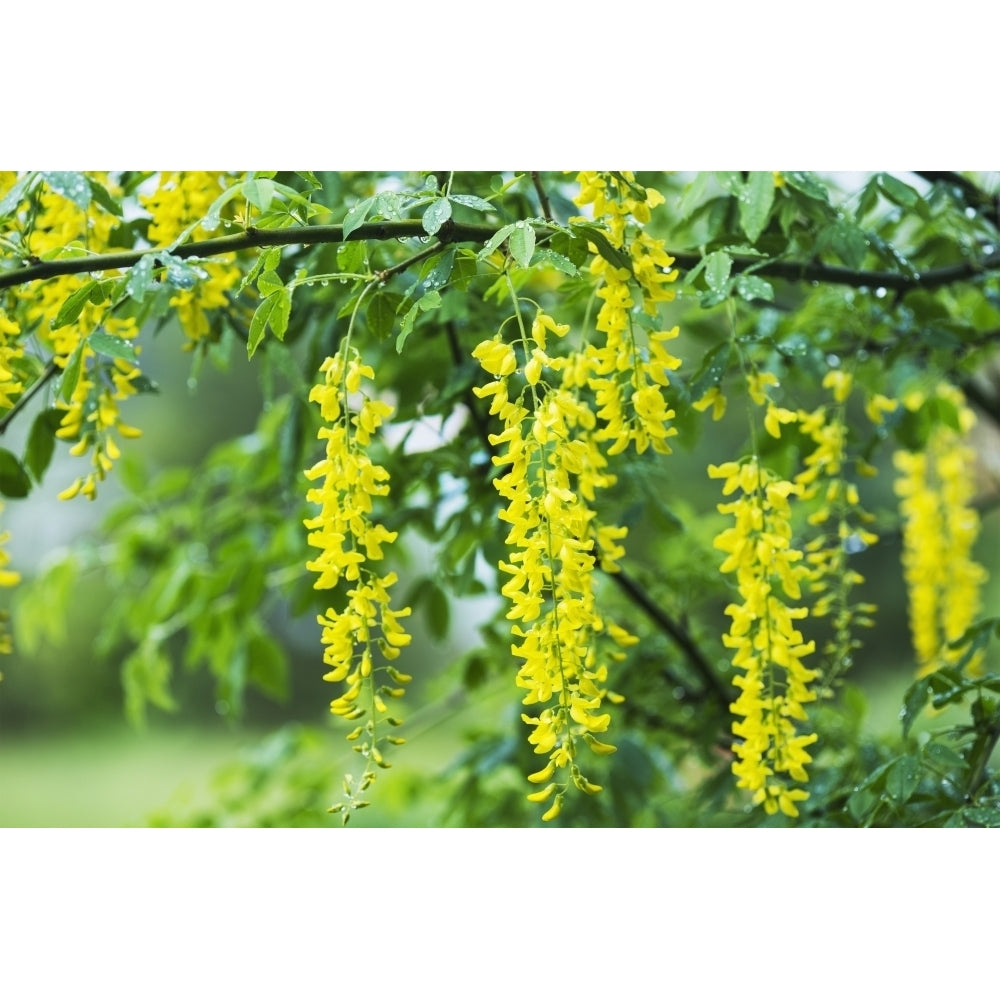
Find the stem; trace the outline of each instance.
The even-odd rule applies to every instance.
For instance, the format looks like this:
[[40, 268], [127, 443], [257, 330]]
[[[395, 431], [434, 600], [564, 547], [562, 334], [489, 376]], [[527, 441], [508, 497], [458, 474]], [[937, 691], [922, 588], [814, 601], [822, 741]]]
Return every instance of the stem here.
[[40, 376], [16, 401], [12, 407], [0, 420], [0, 436], [4, 433], [9, 425], [26, 406], [38, 391], [60, 370], [54, 360], [50, 360]]

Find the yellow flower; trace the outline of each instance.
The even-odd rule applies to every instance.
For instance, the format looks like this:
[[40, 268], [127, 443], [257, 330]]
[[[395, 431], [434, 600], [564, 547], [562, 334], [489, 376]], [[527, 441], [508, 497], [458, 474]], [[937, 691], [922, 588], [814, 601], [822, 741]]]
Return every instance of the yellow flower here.
[[722, 643], [733, 652], [732, 663], [744, 672], [733, 679], [741, 693], [730, 709], [738, 718], [731, 728], [739, 740], [734, 746], [737, 786], [754, 792], [753, 801], [770, 813], [780, 810], [793, 817], [799, 815], [794, 803], [807, 797], [805, 790], [788, 788], [786, 779], [805, 783], [808, 777], [804, 766], [812, 760], [804, 748], [817, 740], [815, 734], [797, 734], [795, 720], [806, 721], [803, 705], [817, 697], [808, 685], [819, 675], [801, 662], [816, 649], [813, 641], [806, 642], [794, 623], [808, 616], [807, 608], [787, 605], [784, 599], [798, 600], [802, 594], [800, 584], [808, 575], [801, 551], [792, 547], [788, 497], [800, 495], [802, 489], [791, 482], [780, 480], [753, 459], [708, 466], [709, 477], [724, 479], [723, 494], [741, 493], [735, 500], [717, 506], [720, 512], [732, 515], [734, 524], [717, 535], [714, 546], [727, 555], [720, 571], [734, 574], [742, 603], [732, 602], [724, 609], [732, 624]]
[[[411, 614], [411, 609], [392, 610], [389, 589], [398, 581], [395, 572], [380, 574], [372, 565], [384, 559], [384, 546], [395, 542], [397, 534], [371, 519], [374, 498], [389, 495], [389, 472], [372, 461], [366, 450], [377, 430], [393, 410], [385, 401], [365, 397], [352, 415], [348, 396], [360, 391], [362, 378], [374, 378], [374, 373], [355, 350], [346, 347], [324, 361], [319, 372], [325, 377], [310, 391], [309, 402], [317, 403], [326, 422], [316, 435], [325, 445], [325, 456], [304, 473], [308, 480], [319, 484], [307, 491], [306, 500], [320, 506], [319, 514], [303, 522], [309, 530], [308, 543], [320, 553], [305, 566], [318, 574], [315, 589], [330, 589], [344, 581], [349, 584], [341, 610], [331, 607], [316, 619], [322, 627], [323, 659], [328, 668], [323, 680], [346, 685], [342, 693], [330, 703], [331, 713], [353, 721], [371, 716], [361, 730], [354, 729], [347, 737], [369, 763], [388, 768], [378, 744], [396, 739], [379, 735], [377, 723], [382, 715], [393, 726], [399, 721], [387, 716], [387, 698], [400, 698], [410, 677], [390, 666], [411, 639], [399, 620]], [[369, 766], [359, 785], [361, 791], [375, 778]], [[349, 797], [354, 804], [354, 785], [349, 785]], [[356, 742], [363, 731], [366, 739]]]
[[[958, 662], [965, 652], [949, 645], [959, 639], [971, 624], [979, 611], [981, 588], [988, 575], [971, 554], [979, 532], [979, 516], [972, 505], [973, 493], [972, 471], [976, 455], [956, 430], [942, 424], [934, 428], [923, 453], [896, 451], [893, 462], [899, 474], [895, 484], [903, 520], [903, 565], [909, 600], [911, 633], [920, 677], [942, 666]], [[975, 417], [956, 389], [943, 385], [936, 393], [957, 406], [962, 429], [970, 429]], [[966, 667], [971, 674], [981, 670], [982, 657], [976, 654]], [[912, 395], [907, 405], [921, 405], [924, 396]]]

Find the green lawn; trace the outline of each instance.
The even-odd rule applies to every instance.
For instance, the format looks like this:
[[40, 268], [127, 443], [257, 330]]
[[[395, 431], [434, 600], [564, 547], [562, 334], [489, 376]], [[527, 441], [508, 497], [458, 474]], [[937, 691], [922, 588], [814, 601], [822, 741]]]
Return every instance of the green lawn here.
[[161, 806], [179, 789], [203, 787], [212, 769], [255, 740], [257, 734], [214, 732], [192, 728], [132, 730], [125, 723], [54, 735], [6, 736], [0, 740], [0, 827], [112, 827], [143, 826], [148, 813]]

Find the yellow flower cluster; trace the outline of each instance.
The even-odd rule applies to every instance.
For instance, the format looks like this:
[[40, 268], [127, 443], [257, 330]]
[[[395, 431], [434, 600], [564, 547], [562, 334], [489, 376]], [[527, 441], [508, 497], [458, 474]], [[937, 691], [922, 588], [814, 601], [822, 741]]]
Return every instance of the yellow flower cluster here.
[[784, 777], [804, 784], [808, 777], [804, 766], [812, 760], [805, 748], [817, 740], [815, 734], [797, 734], [795, 722], [807, 720], [803, 705], [817, 697], [808, 686], [818, 672], [804, 667], [802, 659], [816, 650], [814, 641], [806, 642], [794, 623], [809, 616], [807, 608], [786, 603], [802, 599], [801, 584], [810, 576], [801, 551], [792, 546], [789, 497], [801, 495], [802, 487], [773, 475], [754, 458], [709, 466], [709, 476], [724, 479], [723, 496], [739, 491], [738, 499], [718, 505], [719, 512], [732, 515], [734, 524], [717, 535], [713, 545], [727, 555], [720, 568], [723, 573], [734, 573], [742, 603], [730, 603], [724, 611], [733, 621], [722, 642], [734, 651], [732, 664], [744, 672], [733, 681], [742, 691], [730, 710], [742, 718], [731, 727], [737, 738], [733, 768], [739, 787], [748, 789], [770, 815], [780, 810], [791, 818], [799, 815], [795, 803], [809, 797], [804, 789], [790, 787]]
[[[608, 661], [621, 658], [618, 648], [636, 641], [624, 629], [604, 620], [597, 610], [594, 579], [595, 564], [613, 571], [627, 529], [611, 526], [597, 527], [589, 501], [615, 481], [592, 433], [596, 418], [579, 391], [580, 356], [551, 357], [547, 351], [547, 332], [562, 338], [569, 328], [539, 310], [529, 333], [522, 331], [523, 366], [513, 347], [497, 337], [480, 343], [472, 354], [495, 380], [474, 390], [480, 398], [491, 398], [491, 414], [499, 417], [504, 430], [489, 437], [492, 444], [506, 449], [492, 459], [495, 465], [508, 468], [493, 483], [508, 504], [499, 517], [511, 526], [506, 538], [511, 557], [498, 566], [509, 577], [501, 592], [511, 601], [512, 654], [522, 661], [515, 683], [526, 690], [524, 705], [539, 706], [536, 715], [522, 714], [523, 721], [534, 728], [528, 739], [538, 755], [548, 755], [548, 763], [528, 779], [545, 787], [527, 796], [532, 802], [551, 802], [541, 818], [546, 821], [558, 816], [570, 783], [588, 794], [601, 790], [584, 776], [577, 761], [581, 742], [598, 754], [609, 754], [616, 748], [596, 738], [608, 728], [611, 716], [602, 710], [604, 701], [620, 701], [620, 697], [607, 690]], [[519, 371], [524, 380], [517, 399], [510, 399], [511, 380]], [[606, 637], [615, 647], [606, 658], [599, 656], [598, 639]], [[564, 781], [552, 780], [561, 768], [570, 770]]]
[[12, 360], [23, 356], [23, 349], [16, 340], [20, 333], [20, 327], [16, 322], [8, 318], [4, 310], [0, 307], [0, 409], [10, 409], [14, 404], [14, 398], [24, 390], [23, 383], [12, 365]]
[[[963, 441], [976, 419], [958, 389], [944, 384], [936, 389], [936, 396], [956, 408], [960, 431], [941, 423], [934, 428], [923, 452], [896, 451], [893, 462], [899, 474], [895, 486], [903, 519], [903, 569], [909, 597], [911, 633], [920, 677], [960, 660], [964, 651], [950, 646], [963, 635], [979, 611], [981, 587], [988, 575], [971, 555], [979, 530], [979, 517], [971, 503], [974, 490], [972, 476], [976, 453]], [[916, 391], [905, 396], [903, 405], [912, 410], [920, 409], [927, 397]], [[966, 667], [972, 674], [981, 668], [981, 657], [976, 655]]]
[[96, 498], [97, 483], [104, 480], [121, 453], [113, 434], [117, 433], [123, 438], [138, 438], [142, 431], [121, 421], [118, 404], [136, 393], [133, 382], [140, 374], [140, 369], [123, 359], [116, 359], [110, 364], [98, 362], [95, 354], [88, 346], [84, 346], [79, 379], [68, 405], [59, 400], [57, 406], [66, 410], [56, 434], [58, 438], [75, 442], [70, 449], [70, 455], [81, 456], [91, 452], [92, 471], [80, 477], [58, 495], [59, 500], [68, 500], [80, 494], [92, 500]]
[[[197, 224], [206, 218], [212, 204], [225, 190], [230, 178], [225, 172], [161, 172], [157, 189], [152, 195], [140, 196], [140, 202], [149, 210], [152, 217], [148, 233], [150, 242], [156, 245], [168, 245], [190, 227], [194, 226], [190, 237], [194, 239], [208, 239], [213, 234]], [[170, 300], [188, 340], [186, 349], [191, 350], [210, 333], [208, 312], [227, 305], [226, 293], [238, 283], [241, 276], [233, 255], [224, 255], [199, 264], [206, 276], [190, 289], [178, 290]]]
[[[834, 635], [822, 648], [828, 668], [825, 677], [827, 695], [834, 676], [851, 665], [853, 651], [861, 645], [854, 633], [854, 626], [872, 626], [876, 605], [864, 602], [850, 603], [851, 589], [864, 582], [863, 576], [850, 566], [850, 556], [875, 544], [879, 537], [869, 528], [875, 517], [862, 508], [857, 485], [847, 478], [845, 467], [847, 460], [847, 429], [845, 408], [853, 387], [853, 375], [841, 369], [833, 369], [824, 377], [822, 385], [833, 394], [833, 404], [821, 406], [811, 412], [798, 411], [799, 431], [813, 443], [815, 449], [804, 458], [804, 469], [793, 479], [801, 489], [801, 501], [817, 503], [807, 520], [819, 532], [805, 545], [809, 589], [816, 596], [810, 614], [816, 618], [830, 616]], [[876, 405], [871, 411], [881, 420], [881, 409]]]
[[630, 267], [617, 267], [595, 253], [589, 269], [600, 284], [596, 294], [602, 301], [594, 326], [606, 336], [603, 345], [589, 345], [584, 354], [589, 366], [589, 386], [596, 392], [597, 416], [603, 425], [597, 434], [597, 440], [610, 442], [606, 452], [611, 455], [625, 451], [632, 442], [640, 454], [650, 448], [659, 453], [670, 453], [667, 439], [677, 433], [668, 423], [674, 416], [661, 391], [669, 384], [668, 374], [682, 363], [665, 349], [664, 343], [678, 336], [678, 328], [650, 331], [643, 340], [633, 312], [633, 288], [638, 288], [644, 313], [655, 317], [659, 303], [675, 297], [670, 285], [679, 276], [671, 267], [675, 260], [667, 254], [662, 240], [652, 238], [640, 226], [650, 220], [650, 209], [664, 201], [656, 190], [639, 186], [630, 172], [613, 175], [585, 172], [578, 177], [581, 188], [576, 205], [593, 204], [594, 218], [608, 228], [611, 246], [627, 252]]
[[[304, 473], [309, 481], [321, 481], [307, 493], [307, 500], [322, 507], [318, 515], [305, 521], [309, 544], [321, 551], [306, 567], [319, 574], [315, 589], [331, 589], [343, 581], [349, 585], [343, 610], [329, 609], [316, 620], [323, 627], [324, 661], [330, 668], [323, 680], [346, 685], [342, 694], [331, 702], [331, 712], [350, 721], [370, 717], [347, 735], [367, 761], [358, 791], [364, 791], [375, 778], [370, 765], [388, 767], [379, 744], [404, 742], [398, 738], [378, 735], [378, 722], [383, 718], [394, 727], [400, 721], [388, 715], [386, 699], [401, 697], [410, 678], [391, 665], [411, 639], [398, 620], [409, 615], [412, 609], [391, 610], [389, 590], [398, 578], [394, 572], [382, 574], [371, 566], [384, 558], [383, 545], [394, 543], [398, 534], [372, 521], [373, 498], [389, 495], [389, 474], [383, 467], [373, 463], [367, 451], [377, 430], [392, 411], [390, 404], [362, 393], [363, 379], [373, 379], [374, 373], [355, 349], [345, 348], [323, 362], [320, 370], [325, 379], [311, 390], [309, 400], [319, 405], [324, 423], [317, 435], [325, 444], [325, 457]], [[355, 809], [360, 806], [348, 782], [344, 787]], [[355, 413], [351, 411], [350, 400], [361, 398]]]

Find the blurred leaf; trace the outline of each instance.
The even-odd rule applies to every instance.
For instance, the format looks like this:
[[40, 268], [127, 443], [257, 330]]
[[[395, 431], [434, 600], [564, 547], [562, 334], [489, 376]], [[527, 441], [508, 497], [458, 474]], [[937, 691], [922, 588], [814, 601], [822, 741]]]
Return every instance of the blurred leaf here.
[[174, 711], [177, 706], [169, 690], [172, 663], [161, 648], [151, 642], [144, 642], [125, 659], [122, 668], [122, 680], [124, 689], [126, 717], [137, 727], [145, 724], [147, 702], [167, 711]]
[[16, 456], [7, 450], [0, 448], [0, 495], [11, 498], [24, 498], [31, 492], [31, 480], [24, 468]]
[[916, 718], [926, 705], [930, 689], [929, 678], [924, 677], [910, 686], [906, 693], [900, 715], [902, 725], [903, 737], [907, 736]]
[[763, 231], [767, 223], [774, 197], [774, 179], [772, 171], [751, 171], [747, 182], [738, 195], [741, 226], [751, 242], [755, 242]]
[[136, 364], [138, 360], [135, 348], [131, 343], [119, 337], [110, 335], [99, 330], [92, 333], [87, 339], [88, 345], [97, 352], [108, 357], [124, 360], [132, 364]]
[[86, 176], [82, 173], [74, 171], [60, 171], [56, 172], [43, 172], [41, 176], [46, 184], [54, 191], [72, 201], [81, 209], [85, 211], [89, 206], [93, 196], [90, 184]]
[[753, 274], [740, 273], [735, 280], [735, 289], [742, 298], [748, 301], [762, 300], [770, 302], [774, 300], [774, 290], [772, 285], [767, 281]]
[[59, 428], [67, 411], [53, 408], [42, 411], [36, 416], [29, 433], [25, 451], [24, 463], [34, 477], [36, 482], [40, 483], [50, 463], [55, 447], [55, 433]]
[[288, 662], [283, 650], [270, 636], [261, 632], [251, 635], [247, 645], [248, 681], [265, 693], [279, 701], [285, 701], [289, 694]]
[[885, 788], [891, 799], [898, 805], [904, 804], [913, 795], [919, 784], [921, 773], [921, 769], [919, 757], [907, 754], [894, 761], [887, 771], [885, 778]]
[[370, 300], [366, 312], [366, 317], [370, 330], [375, 337], [381, 339], [389, 336], [395, 324], [397, 311], [403, 300], [402, 296], [397, 293], [381, 291]]

